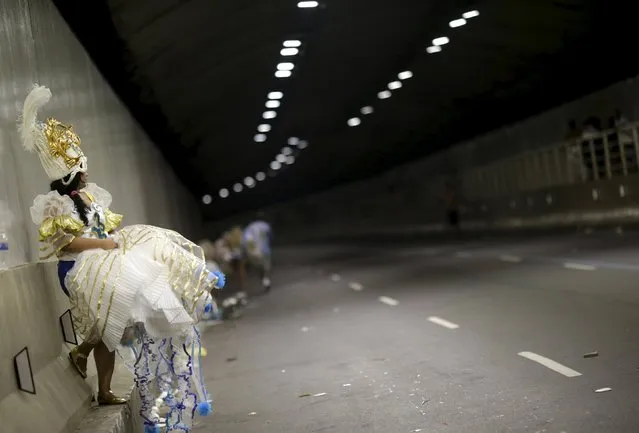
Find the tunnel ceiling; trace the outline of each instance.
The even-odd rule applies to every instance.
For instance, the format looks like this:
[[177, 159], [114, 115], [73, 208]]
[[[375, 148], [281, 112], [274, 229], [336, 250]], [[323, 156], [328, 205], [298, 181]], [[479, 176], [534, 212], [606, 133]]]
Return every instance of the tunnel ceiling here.
[[[635, 74], [639, 69], [634, 43], [635, 23], [614, 1], [558, 0], [375, 0], [321, 1], [318, 8], [297, 8], [298, 0], [117, 0], [82, 2], [75, 0], [57, 0], [58, 7], [102, 71], [199, 201], [204, 194], [212, 195], [212, 203], [201, 207], [206, 218], [215, 218], [285, 200], [370, 175], [429, 154], [473, 136], [523, 118]], [[303, 151], [293, 146], [295, 162], [269, 174], [266, 180], [237, 194], [232, 186], [265, 171], [292, 136], [309, 144]], [[283, 92], [275, 120], [262, 119], [268, 92]], [[412, 78], [401, 81], [402, 87], [383, 100], [377, 97], [403, 71], [412, 71]], [[286, 57], [280, 54], [284, 40], [301, 40], [298, 56]], [[449, 28], [449, 22], [474, 9], [480, 13], [461, 27]], [[426, 53], [434, 38], [446, 36], [451, 40], [440, 53]], [[277, 63], [294, 62], [291, 78], [275, 78]], [[258, 124], [272, 125], [265, 142], [255, 142]], [[361, 118], [361, 125], [350, 128], [346, 122], [353, 117]], [[227, 187], [231, 196], [222, 200], [217, 193]], [[371, 105], [373, 114], [361, 115], [360, 109]]]

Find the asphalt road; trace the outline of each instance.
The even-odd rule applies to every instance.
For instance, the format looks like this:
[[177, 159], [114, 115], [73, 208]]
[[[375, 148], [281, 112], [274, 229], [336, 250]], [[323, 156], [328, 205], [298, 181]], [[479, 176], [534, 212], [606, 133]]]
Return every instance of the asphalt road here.
[[[276, 256], [273, 293], [255, 298], [241, 319], [205, 330], [206, 380], [214, 399], [214, 414], [202, 420], [194, 432], [237, 433], [334, 432], [525, 433], [636, 433], [639, 429], [639, 251], [638, 236], [603, 234], [491, 240], [394, 242], [281, 247]], [[584, 359], [584, 354], [597, 351], [599, 356]]]

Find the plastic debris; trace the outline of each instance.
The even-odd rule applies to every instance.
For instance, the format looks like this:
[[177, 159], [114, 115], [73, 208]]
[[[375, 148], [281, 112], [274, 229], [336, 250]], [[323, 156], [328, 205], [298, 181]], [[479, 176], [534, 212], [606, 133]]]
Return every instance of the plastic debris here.
[[598, 355], [600, 354], [596, 351], [592, 351], [594, 352], [590, 352], [583, 355], [584, 358], [592, 358], [600, 356]]
[[612, 391], [612, 388], [607, 387], [605, 388], [601, 388], [596, 390], [595, 392], [598, 393], [602, 393]]

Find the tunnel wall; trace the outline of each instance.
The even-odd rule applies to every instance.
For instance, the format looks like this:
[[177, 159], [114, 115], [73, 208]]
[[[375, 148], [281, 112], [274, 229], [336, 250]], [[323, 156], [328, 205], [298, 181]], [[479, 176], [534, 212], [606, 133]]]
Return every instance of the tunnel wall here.
[[[635, 192], [639, 187], [636, 158], [633, 167], [615, 168], [595, 179], [585, 178], [575, 171], [570, 151], [574, 143], [564, 141], [568, 120], [573, 119], [580, 124], [590, 116], [601, 117], [605, 123], [617, 108], [630, 120], [639, 119], [639, 81], [632, 79], [617, 83], [607, 88], [523, 121], [475, 138], [432, 156], [391, 170], [379, 176], [265, 209], [266, 217], [274, 224], [276, 232], [296, 238], [354, 232], [373, 232], [381, 230], [442, 230], [445, 211], [439, 201], [446, 181], [451, 180], [456, 184], [460, 199], [463, 221], [468, 228], [569, 225], [617, 220], [625, 221], [637, 219], [635, 209], [637, 197]], [[252, 216], [248, 214], [209, 224], [206, 231], [213, 237], [236, 222], [246, 223]], [[633, 152], [639, 153], [639, 142], [635, 134]], [[627, 133], [636, 134], [636, 123]]]
[[[90, 179], [110, 191], [114, 197], [113, 210], [125, 215], [125, 224], [148, 223], [178, 230], [190, 237], [196, 235], [200, 228], [199, 213], [191, 194], [187, 193], [169, 166], [102, 77], [77, 39], [50, 0], [21, 0], [6, 2], [0, 15], [0, 50], [2, 61], [0, 65], [0, 144], [2, 151], [0, 158], [0, 199], [7, 204], [13, 216], [13, 223], [9, 231], [11, 264], [16, 265], [37, 259], [36, 231], [29, 216], [29, 208], [35, 196], [48, 191], [48, 181], [36, 156], [23, 152], [16, 129], [16, 121], [25, 97], [34, 82], [51, 88], [53, 97], [41, 115], [55, 117], [62, 121], [72, 124], [82, 139], [82, 146], [89, 160]], [[7, 219], [0, 214], [0, 222]]]

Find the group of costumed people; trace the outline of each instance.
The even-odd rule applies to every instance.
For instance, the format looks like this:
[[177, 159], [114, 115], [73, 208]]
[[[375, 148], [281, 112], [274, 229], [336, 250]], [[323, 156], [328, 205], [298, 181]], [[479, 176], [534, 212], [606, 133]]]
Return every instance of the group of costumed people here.
[[215, 295], [211, 304], [207, 306], [204, 318], [218, 320], [231, 317], [237, 306], [246, 305], [246, 295], [243, 291], [247, 278], [247, 271], [253, 270], [258, 272], [264, 292], [269, 292], [271, 288], [271, 270], [272, 264], [271, 253], [272, 230], [270, 225], [261, 219], [262, 214], [258, 213], [258, 219], [250, 223], [244, 228], [237, 226], [222, 234], [220, 238], [213, 242], [208, 240], [201, 241], [200, 245], [206, 258], [208, 269], [219, 271], [236, 282], [237, 294], [220, 301]]
[[57, 257], [60, 285], [70, 300], [75, 329], [82, 342], [69, 353], [70, 362], [82, 377], [87, 377], [87, 358], [93, 351], [98, 375], [97, 403], [104, 405], [125, 404], [126, 400], [111, 391], [111, 379], [114, 371], [116, 351], [132, 370], [140, 399], [140, 415], [146, 433], [178, 431], [190, 432], [195, 416], [207, 416], [211, 411], [211, 399], [204, 385], [201, 359], [202, 349], [197, 323], [213, 302], [212, 291], [224, 287], [225, 276], [214, 263], [207, 262], [203, 249], [176, 232], [148, 225], [121, 226], [123, 217], [110, 209], [112, 198], [110, 193], [94, 183], [88, 182], [87, 159], [80, 146], [80, 139], [71, 127], [53, 118], [38, 120], [38, 112], [51, 98], [50, 89], [35, 85], [25, 100], [19, 128], [25, 150], [37, 154], [50, 182], [50, 192], [35, 197], [30, 216], [38, 227], [42, 259]]

